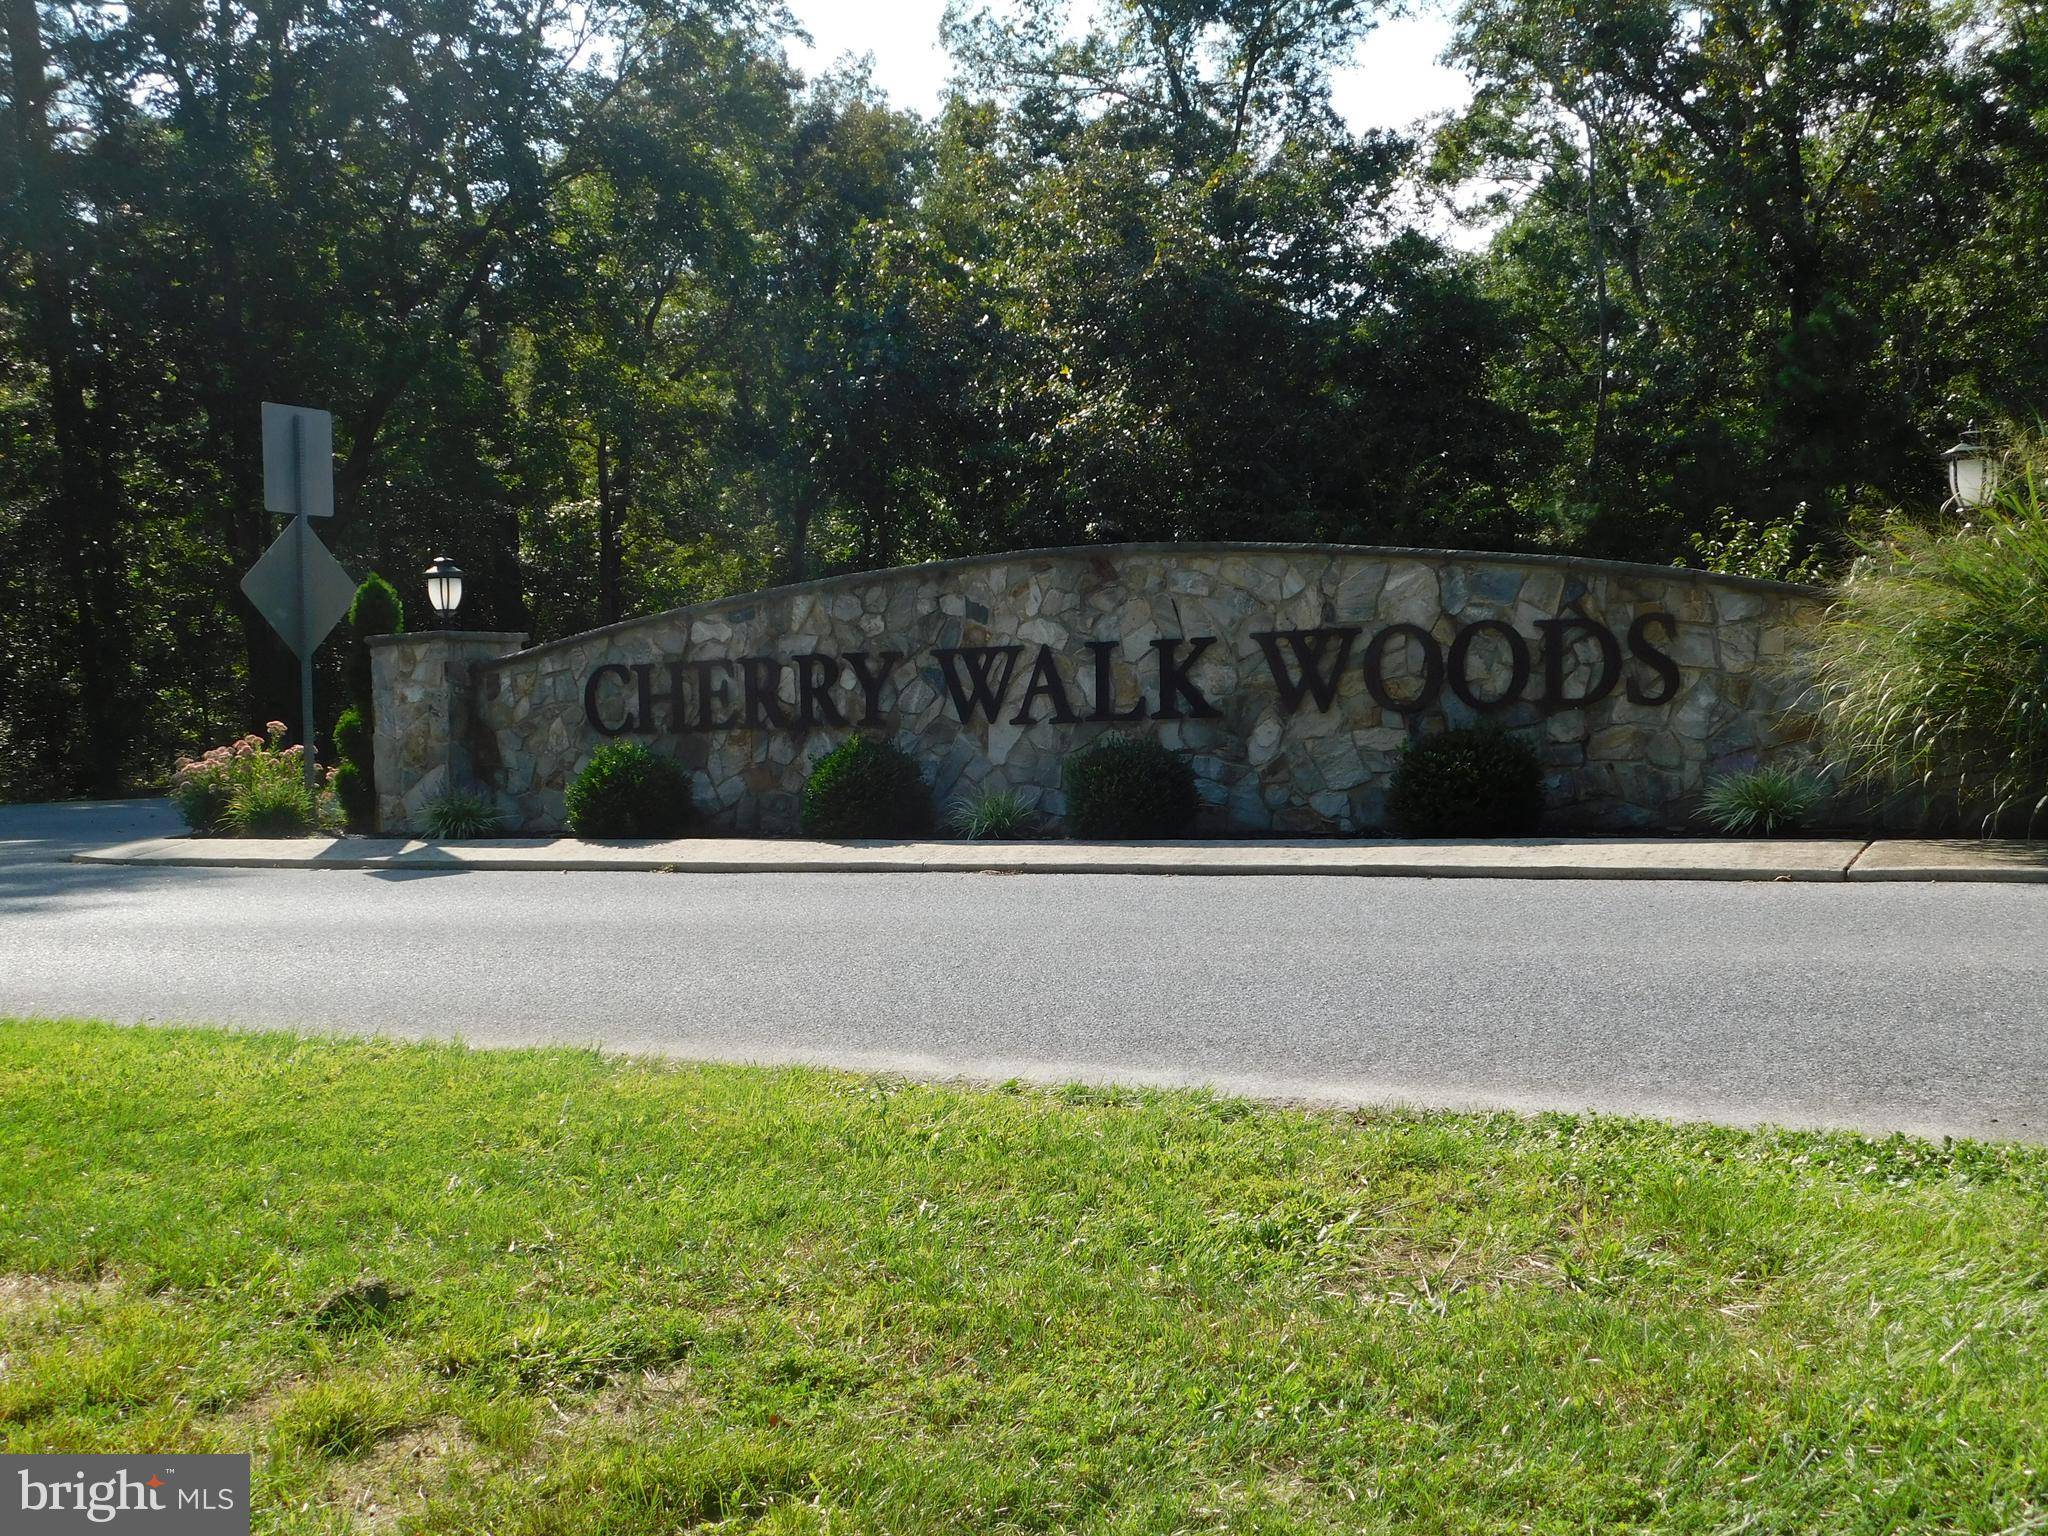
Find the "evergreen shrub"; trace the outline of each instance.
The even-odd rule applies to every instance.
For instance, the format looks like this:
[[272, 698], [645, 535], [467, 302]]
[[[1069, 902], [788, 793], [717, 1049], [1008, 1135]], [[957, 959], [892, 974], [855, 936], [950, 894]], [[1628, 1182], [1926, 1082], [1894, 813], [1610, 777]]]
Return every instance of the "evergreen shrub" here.
[[1180, 838], [1192, 835], [1198, 809], [1195, 776], [1188, 762], [1153, 738], [1109, 733], [1066, 758], [1061, 773], [1066, 800], [1065, 827], [1070, 838], [1104, 840]]
[[806, 835], [825, 838], [882, 838], [918, 836], [929, 832], [933, 818], [932, 794], [915, 759], [891, 742], [865, 734], [854, 734], [820, 757], [812, 767], [800, 796], [800, 822]]
[[1387, 799], [1388, 818], [1397, 834], [1407, 837], [1522, 837], [1538, 830], [1544, 807], [1541, 766], [1536, 752], [1526, 743], [1496, 728], [1482, 726], [1451, 730], [1407, 746], [1394, 772]]
[[686, 830], [693, 814], [690, 776], [680, 763], [637, 742], [614, 742], [598, 748], [568, 786], [564, 800], [568, 824], [578, 836], [589, 838], [660, 838], [678, 836]]

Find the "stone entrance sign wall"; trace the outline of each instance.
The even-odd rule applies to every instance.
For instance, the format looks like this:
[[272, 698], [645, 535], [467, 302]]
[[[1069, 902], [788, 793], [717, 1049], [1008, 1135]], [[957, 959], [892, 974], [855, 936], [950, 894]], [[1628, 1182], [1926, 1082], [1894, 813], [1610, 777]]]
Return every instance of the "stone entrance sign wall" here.
[[1008, 787], [1056, 817], [1062, 758], [1102, 731], [1150, 732], [1193, 760], [1209, 831], [1366, 833], [1378, 829], [1394, 758], [1411, 737], [1488, 718], [1534, 742], [1544, 763], [1555, 829], [1619, 829], [1684, 825], [1709, 774], [1803, 756], [1801, 634], [1823, 611], [1816, 590], [1664, 568], [1554, 558], [1325, 546], [1142, 545], [1027, 552], [840, 577], [648, 616], [519, 652], [507, 636], [407, 636], [375, 644], [377, 772], [385, 831], [417, 830], [420, 809], [453, 771], [495, 794], [521, 831], [559, 830], [566, 783], [602, 742], [637, 738], [689, 766], [707, 827], [773, 833], [796, 830], [798, 793], [811, 760], [856, 728], [883, 731], [926, 762], [939, 804], [970, 789]]

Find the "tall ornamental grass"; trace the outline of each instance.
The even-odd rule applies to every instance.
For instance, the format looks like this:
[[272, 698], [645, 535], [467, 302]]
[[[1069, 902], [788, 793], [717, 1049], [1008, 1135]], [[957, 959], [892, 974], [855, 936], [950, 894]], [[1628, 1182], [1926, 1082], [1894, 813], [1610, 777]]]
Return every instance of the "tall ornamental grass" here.
[[1994, 502], [1932, 528], [1894, 517], [1842, 581], [1816, 645], [1816, 701], [1823, 745], [1836, 767], [1852, 780], [1893, 791], [1919, 791], [1975, 820], [1988, 832], [2001, 826], [2035, 830], [2048, 810], [2048, 507], [2044, 507], [2043, 459], [2038, 454], [2013, 467]]

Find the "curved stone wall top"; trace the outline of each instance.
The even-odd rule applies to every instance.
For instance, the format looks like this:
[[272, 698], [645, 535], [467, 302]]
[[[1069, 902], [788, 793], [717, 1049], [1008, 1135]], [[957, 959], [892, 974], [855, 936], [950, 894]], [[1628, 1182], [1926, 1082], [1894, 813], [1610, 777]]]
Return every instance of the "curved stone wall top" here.
[[1799, 632], [1820, 616], [1818, 590], [1672, 568], [1531, 555], [1291, 544], [1145, 544], [1025, 551], [842, 576], [652, 614], [478, 663], [469, 744], [477, 769], [532, 831], [560, 825], [563, 786], [596, 746], [614, 735], [643, 739], [687, 763], [712, 827], [793, 831], [797, 796], [810, 760], [856, 727], [885, 730], [927, 761], [940, 802], [976, 787], [1008, 787], [1057, 817], [1061, 760], [1103, 730], [1149, 731], [1193, 758], [1211, 830], [1374, 831], [1396, 754], [1411, 737], [1487, 717], [1530, 739], [1543, 755], [1556, 827], [1617, 829], [1682, 822], [1707, 773], [1799, 749]]
[[1356, 557], [1467, 565], [1477, 562], [1538, 566], [1576, 574], [1675, 580], [1825, 602], [1825, 590], [1816, 586], [1716, 573], [1693, 568], [1534, 553], [1464, 551], [1438, 548], [1265, 541], [1210, 541], [1190, 543], [1154, 542], [1052, 547], [962, 557], [864, 572], [853, 572], [685, 605], [638, 616], [531, 647], [488, 664], [504, 664], [680, 618], [757, 605], [777, 598], [856, 587], [865, 588], [892, 578], [967, 571], [975, 567], [1030, 560], [1113, 561], [1134, 556], [1163, 556], [1182, 561], [1237, 555], [1278, 555], [1301, 558]]

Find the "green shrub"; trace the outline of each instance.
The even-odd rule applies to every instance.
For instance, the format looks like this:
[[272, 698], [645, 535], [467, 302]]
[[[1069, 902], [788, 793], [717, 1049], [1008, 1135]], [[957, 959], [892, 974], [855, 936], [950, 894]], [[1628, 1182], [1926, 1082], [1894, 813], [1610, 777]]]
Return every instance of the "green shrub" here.
[[333, 733], [336, 761], [331, 781], [346, 827], [353, 832], [372, 832], [376, 823], [376, 800], [372, 738], [367, 715], [363, 708], [351, 704], [337, 719]]
[[1195, 777], [1187, 761], [1152, 738], [1111, 733], [1100, 737], [1065, 760], [1061, 774], [1066, 800], [1065, 826], [1071, 838], [1103, 840], [1179, 838], [1192, 834], [1198, 808]]
[[393, 585], [379, 574], [373, 573], [358, 586], [349, 611], [349, 623], [359, 638], [382, 634], [404, 633], [403, 605], [399, 594]]
[[679, 762], [635, 742], [615, 742], [599, 747], [568, 787], [564, 801], [570, 830], [586, 838], [662, 838], [680, 835], [688, 828], [693, 809], [689, 774]]
[[1852, 567], [1815, 639], [1815, 706], [1825, 753], [1834, 768], [1851, 781], [1894, 791], [1917, 790], [1983, 817], [1988, 831], [2011, 813], [2032, 823], [2048, 801], [2048, 509], [2043, 500], [2043, 465], [2021, 463], [1992, 503], [1968, 513], [1969, 521], [1928, 527], [1895, 517]]
[[1702, 803], [1702, 814], [1724, 833], [1741, 836], [1770, 836], [1803, 826], [1823, 795], [1823, 785], [1812, 775], [1779, 768], [1765, 768], [1719, 777], [1708, 785]]
[[502, 827], [504, 816], [489, 796], [476, 791], [456, 790], [445, 794], [428, 803], [423, 814], [430, 836], [438, 840], [460, 840], [487, 836]]
[[302, 747], [284, 745], [286, 726], [272, 720], [263, 735], [253, 733], [194, 758], [180, 758], [172, 776], [170, 797], [192, 830], [202, 835], [277, 836], [303, 835], [320, 829], [330, 820], [331, 802], [326, 794], [312, 791], [305, 785]]
[[190, 831], [200, 835], [223, 835], [226, 831], [226, 815], [233, 791], [232, 781], [205, 768], [190, 772], [182, 763], [174, 775], [169, 797]]
[[367, 763], [372, 760], [373, 742], [366, 712], [358, 706], [352, 705], [342, 711], [336, 721], [333, 732], [334, 745], [340, 760]]
[[367, 638], [372, 635], [404, 632], [403, 606], [395, 587], [374, 572], [357, 587], [348, 615], [352, 640], [345, 652], [344, 664], [350, 705], [336, 721], [333, 733], [335, 771], [345, 777], [333, 783], [346, 825], [350, 831], [365, 832], [375, 829], [376, 785], [371, 727], [373, 719], [372, 670]]
[[331, 772], [329, 780], [344, 826], [352, 832], [374, 831], [377, 821], [376, 793], [373, 781], [361, 765], [353, 759], [343, 758]]
[[1039, 819], [1016, 792], [1008, 790], [989, 790], [976, 794], [957, 797], [949, 804], [947, 818], [948, 826], [960, 836], [977, 840], [1001, 840], [1027, 837], [1037, 829]]
[[1802, 525], [1808, 507], [1803, 502], [1784, 521], [1757, 524], [1721, 508], [1722, 528], [1716, 536], [1697, 531], [1688, 536], [1693, 558], [1673, 562], [1721, 574], [1794, 583], [1812, 583], [1821, 580], [1825, 571], [1820, 553], [1809, 546]]
[[823, 755], [813, 764], [800, 796], [800, 821], [805, 834], [825, 838], [871, 838], [914, 837], [928, 832], [932, 822], [932, 796], [916, 760], [887, 740], [856, 733]]
[[1408, 837], [1503, 837], [1528, 835], [1538, 828], [1544, 807], [1540, 761], [1531, 746], [1495, 728], [1475, 727], [1448, 731], [1406, 747], [1397, 764], [1386, 801], [1389, 820], [1397, 834]]
[[235, 787], [223, 819], [227, 830], [235, 836], [253, 838], [283, 838], [309, 835], [319, 829], [321, 821], [319, 799], [295, 769], [292, 775], [257, 777]]

